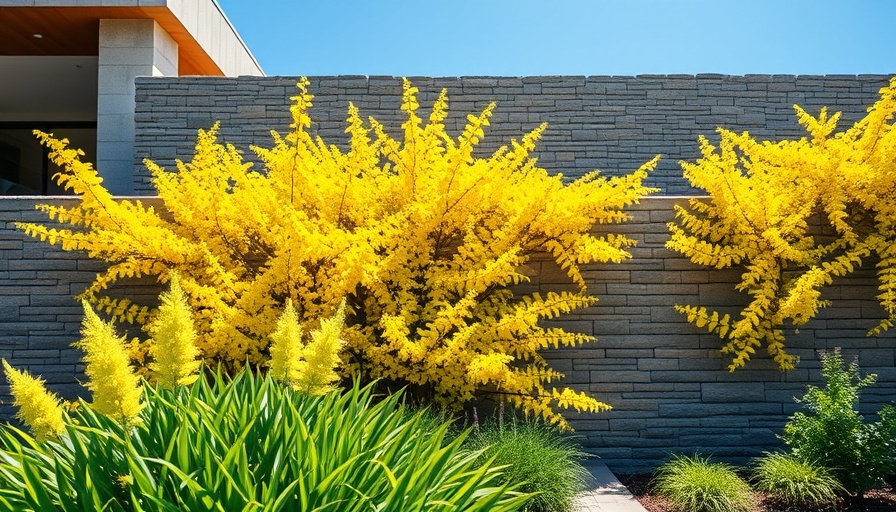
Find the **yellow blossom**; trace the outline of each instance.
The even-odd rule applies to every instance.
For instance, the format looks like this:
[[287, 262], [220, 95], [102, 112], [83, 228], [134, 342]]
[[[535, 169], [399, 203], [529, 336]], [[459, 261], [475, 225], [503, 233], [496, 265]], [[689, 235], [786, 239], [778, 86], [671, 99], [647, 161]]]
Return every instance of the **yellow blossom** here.
[[324, 394], [332, 389], [332, 385], [339, 380], [339, 375], [335, 372], [335, 368], [340, 362], [339, 354], [345, 342], [340, 338], [345, 322], [345, 301], [343, 300], [333, 315], [326, 319], [322, 320], [319, 328], [311, 332], [311, 341], [305, 346], [303, 354], [306, 364], [304, 371], [294, 383], [295, 387], [309, 394], [316, 395]]
[[302, 332], [292, 300], [288, 298], [286, 307], [277, 324], [277, 328], [272, 335], [270, 368], [272, 377], [308, 394], [317, 395], [324, 394], [332, 389], [332, 384], [340, 379], [334, 368], [339, 364], [339, 353], [344, 343], [340, 336], [345, 322], [345, 300], [341, 303], [336, 312], [329, 318], [322, 320], [319, 328], [311, 332], [311, 341], [306, 344], [302, 341]]
[[59, 436], [64, 430], [63, 414], [59, 399], [53, 394], [47, 390], [42, 379], [34, 377], [26, 372], [15, 369], [3, 358], [2, 363], [15, 405], [19, 409], [16, 416], [29, 427], [35, 438], [40, 441]]
[[287, 383], [295, 382], [304, 371], [306, 363], [302, 358], [303, 354], [302, 329], [298, 321], [298, 317], [292, 299], [287, 299], [286, 307], [277, 322], [276, 329], [271, 335], [270, 354], [271, 358], [269, 362], [271, 376], [276, 380]]
[[86, 386], [92, 393], [92, 405], [95, 410], [119, 421], [126, 422], [132, 421], [144, 406], [141, 402], [142, 392], [139, 380], [129, 365], [129, 360], [125, 338], [116, 335], [112, 324], [101, 320], [86, 301], [83, 301], [84, 315], [81, 331], [82, 339], [73, 344], [85, 353], [83, 359], [86, 365], [85, 372], [88, 378]]
[[200, 365], [198, 349], [195, 344], [196, 334], [191, 311], [187, 298], [180, 285], [178, 275], [175, 271], [170, 277], [170, 290], [160, 296], [161, 303], [156, 317], [149, 325], [147, 330], [152, 337], [150, 344], [150, 353], [154, 360], [150, 367], [159, 386], [172, 389], [177, 385], [189, 385], [198, 378], [197, 371]]

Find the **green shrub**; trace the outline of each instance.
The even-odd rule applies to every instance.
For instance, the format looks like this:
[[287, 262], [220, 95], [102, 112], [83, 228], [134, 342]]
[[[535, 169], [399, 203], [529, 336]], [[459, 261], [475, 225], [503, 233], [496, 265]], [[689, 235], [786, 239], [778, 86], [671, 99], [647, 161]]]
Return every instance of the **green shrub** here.
[[830, 504], [836, 500], [838, 495], [844, 488], [828, 469], [816, 463], [805, 460], [792, 454], [774, 453], [767, 453], [758, 460], [753, 469], [753, 479], [756, 489], [769, 493], [788, 506], [802, 506]]
[[752, 495], [750, 486], [738, 476], [731, 466], [720, 463], [711, 463], [708, 458], [701, 458], [698, 454], [691, 457], [674, 455], [672, 459], [658, 468], [654, 481], [654, 486], [659, 493], [667, 498], [679, 509], [688, 512], [724, 512], [745, 511], [749, 509], [752, 503]]
[[860, 378], [857, 362], [845, 367], [840, 351], [821, 354], [822, 374], [827, 384], [823, 389], [812, 386], [800, 401], [806, 405], [808, 413], [796, 412], [785, 427], [783, 438], [794, 454], [806, 460], [814, 460], [830, 469], [849, 492], [861, 493], [884, 483], [884, 477], [891, 475], [896, 471], [896, 411], [890, 406], [885, 406], [879, 411], [880, 421], [867, 424], [857, 410], [860, 390], [873, 384], [877, 377], [873, 374]]
[[557, 429], [537, 420], [508, 421], [492, 420], [483, 423], [475, 429], [466, 442], [471, 450], [483, 450], [479, 463], [491, 461], [493, 465], [504, 466], [502, 480], [503, 485], [517, 486], [520, 491], [538, 494], [528, 502], [522, 510], [531, 511], [567, 511], [575, 495], [584, 489], [585, 480], [589, 473], [580, 463], [586, 456], [569, 437], [562, 435]]
[[445, 443], [446, 423], [421, 436], [422, 413], [401, 414], [398, 394], [374, 403], [370, 388], [353, 388], [343, 395], [310, 396], [244, 371], [231, 381], [217, 375], [211, 384], [201, 380], [189, 388], [180, 387], [173, 391], [145, 386], [145, 405], [132, 428], [83, 407], [66, 420], [66, 431], [59, 439], [37, 444], [29, 435], [10, 426], [0, 430], [0, 504], [8, 511], [263, 511], [306, 510], [352, 511], [359, 510], [405, 511], [422, 510], [516, 510], [529, 496], [513, 491], [511, 486], [499, 483], [500, 470], [478, 461], [479, 454], [461, 448], [467, 433]]

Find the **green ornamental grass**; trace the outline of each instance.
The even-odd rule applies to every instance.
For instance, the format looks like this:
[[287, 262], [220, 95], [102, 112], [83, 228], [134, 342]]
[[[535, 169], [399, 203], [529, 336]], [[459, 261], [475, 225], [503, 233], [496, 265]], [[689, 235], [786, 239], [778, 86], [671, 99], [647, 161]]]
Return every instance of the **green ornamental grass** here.
[[479, 460], [485, 462], [492, 460], [493, 465], [504, 466], [502, 480], [505, 485], [518, 486], [521, 491], [539, 493], [520, 510], [535, 512], [551, 512], [568, 510], [575, 495], [583, 490], [589, 472], [580, 463], [586, 456], [569, 437], [563, 436], [557, 429], [537, 420], [488, 421], [475, 428], [467, 441], [467, 446], [473, 450], [484, 450]]
[[836, 501], [839, 493], [843, 491], [843, 487], [830, 471], [819, 464], [807, 461], [793, 454], [775, 453], [767, 453], [756, 462], [753, 471], [753, 479], [756, 489], [769, 493], [788, 506], [814, 506], [830, 504]]
[[749, 484], [739, 477], [731, 466], [721, 463], [711, 463], [708, 458], [703, 458], [698, 455], [692, 457], [673, 455], [672, 459], [658, 468], [653, 484], [657, 491], [672, 502], [679, 510], [689, 512], [737, 512], [749, 510], [752, 504], [752, 493]]
[[66, 420], [66, 430], [58, 439], [40, 443], [15, 427], [0, 428], [0, 510], [49, 511], [266, 512], [307, 510], [330, 511], [516, 511], [529, 497], [500, 482], [501, 471], [479, 460], [480, 454], [461, 448], [467, 432], [450, 441], [445, 439], [446, 423], [422, 436], [422, 414], [402, 414], [399, 394], [375, 401], [370, 387], [313, 397], [245, 371], [230, 380], [217, 374], [211, 383], [201, 379], [192, 386], [168, 390], [145, 386], [145, 406], [131, 426], [96, 413], [86, 404]]

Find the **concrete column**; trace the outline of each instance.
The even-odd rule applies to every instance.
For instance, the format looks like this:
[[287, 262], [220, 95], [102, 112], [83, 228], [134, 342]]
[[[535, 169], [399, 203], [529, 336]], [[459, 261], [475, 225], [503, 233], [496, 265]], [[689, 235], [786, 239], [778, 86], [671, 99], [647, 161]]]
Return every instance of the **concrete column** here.
[[134, 188], [133, 174], [135, 129], [135, 77], [140, 76], [178, 76], [178, 44], [155, 21], [140, 19], [100, 19], [99, 39], [97, 138], [97, 168], [107, 188], [116, 195], [133, 194]]

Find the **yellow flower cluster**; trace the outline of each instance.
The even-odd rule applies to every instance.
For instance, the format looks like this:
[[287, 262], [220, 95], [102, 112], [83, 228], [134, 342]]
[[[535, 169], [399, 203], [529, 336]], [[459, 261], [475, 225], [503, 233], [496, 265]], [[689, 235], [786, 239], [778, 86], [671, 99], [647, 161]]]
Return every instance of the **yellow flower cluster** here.
[[738, 369], [763, 345], [782, 369], [792, 369], [797, 360], [785, 350], [784, 324], [800, 326], [812, 319], [828, 302], [821, 298], [821, 290], [835, 278], [849, 274], [866, 261], [876, 261], [879, 289], [878, 298], [885, 317], [870, 333], [878, 333], [893, 326], [896, 315], [896, 132], [892, 121], [896, 110], [896, 78], [880, 92], [880, 99], [868, 109], [867, 116], [845, 131], [834, 134], [839, 113], [829, 117], [823, 108], [817, 119], [795, 105], [798, 118], [811, 137], [795, 141], [757, 142], [747, 133], [738, 134], [721, 129], [718, 149], [701, 137], [702, 158], [694, 163], [682, 163], [686, 179], [709, 194], [709, 201], [691, 199], [689, 208], [677, 208], [677, 221], [669, 225], [672, 235], [667, 247], [684, 255], [697, 264], [719, 268], [743, 265], [744, 273], [736, 289], [748, 293], [750, 301], [737, 318], [693, 306], [676, 306], [692, 324], [718, 334], [725, 342], [723, 352], [733, 354], [730, 370]]
[[[217, 127], [199, 133], [194, 158], [172, 173], [146, 161], [166, 211], [164, 216], [137, 201], [113, 201], [92, 169], [61, 143], [43, 136], [57, 162], [67, 169], [58, 181], [83, 198], [77, 207], [40, 207], [52, 217], [74, 229], [52, 229], [40, 224], [19, 225], [29, 234], [70, 249], [78, 249], [111, 264], [82, 295], [119, 319], [146, 322], [149, 312], [145, 307], [102, 295], [111, 283], [130, 278], [179, 272], [180, 283], [196, 313], [198, 347], [205, 358], [236, 367], [263, 363], [281, 308], [291, 299], [303, 330], [337, 310], [340, 301], [347, 297], [344, 370], [358, 379], [392, 379], [429, 388], [440, 403], [460, 406], [485, 386], [549, 420], [566, 424], [546, 403], [597, 411], [606, 406], [592, 399], [572, 399], [569, 392], [544, 387], [560, 375], [547, 369], [537, 350], [582, 343], [589, 337], [539, 326], [541, 320], [592, 304], [580, 271], [582, 264], [622, 261], [633, 242], [622, 235], [594, 236], [593, 224], [626, 221], [623, 209], [651, 190], [641, 185], [656, 158], [628, 176], [605, 178], [595, 172], [568, 184], [538, 166], [530, 154], [545, 125], [483, 159], [473, 152], [485, 133], [494, 105], [468, 118], [467, 126], [456, 139], [446, 134], [447, 94], [443, 91], [425, 121], [419, 117], [418, 90], [405, 80], [402, 110], [406, 117], [397, 140], [376, 120], [363, 121], [354, 105], [348, 111], [349, 150], [330, 145], [306, 131], [311, 127], [309, 82], [303, 78], [291, 109], [293, 120], [290, 134], [273, 133], [272, 148], [253, 147], [265, 169], [253, 169], [233, 146], [217, 143]], [[528, 259], [535, 253], [552, 255], [579, 291], [515, 297], [512, 286], [529, 280]]]
[[275, 380], [288, 383], [298, 380], [303, 372], [305, 364], [302, 360], [303, 344], [302, 340], [303, 332], [292, 300], [288, 299], [283, 313], [277, 322], [276, 329], [271, 335], [270, 355], [271, 359], [269, 363], [270, 369], [270, 374]]
[[[116, 334], [112, 323], [102, 321], [85, 300], [82, 338], [73, 345], [84, 351], [85, 372], [89, 380], [85, 386], [92, 392], [92, 409], [129, 426], [139, 421], [137, 416], [145, 405], [141, 402], [143, 388], [130, 363], [124, 338]], [[289, 300], [272, 336], [270, 367], [273, 377], [307, 394], [319, 395], [329, 392], [339, 377], [335, 369], [340, 362], [339, 352], [343, 342], [340, 338], [345, 319], [345, 302], [341, 303], [333, 317], [321, 320], [319, 328], [311, 332], [311, 341], [303, 345], [297, 314]], [[153, 337], [149, 341], [149, 351], [155, 361], [149, 365], [158, 386], [169, 388], [195, 383], [199, 376], [197, 372], [201, 364], [196, 358], [198, 350], [193, 343], [196, 336], [191, 310], [179, 285], [177, 272], [171, 274], [170, 290], [160, 295], [161, 307], [147, 328]], [[42, 380], [12, 367], [3, 359], [2, 365], [18, 410], [17, 417], [30, 428], [37, 442], [60, 436], [66, 427], [59, 399], [47, 390]]]

